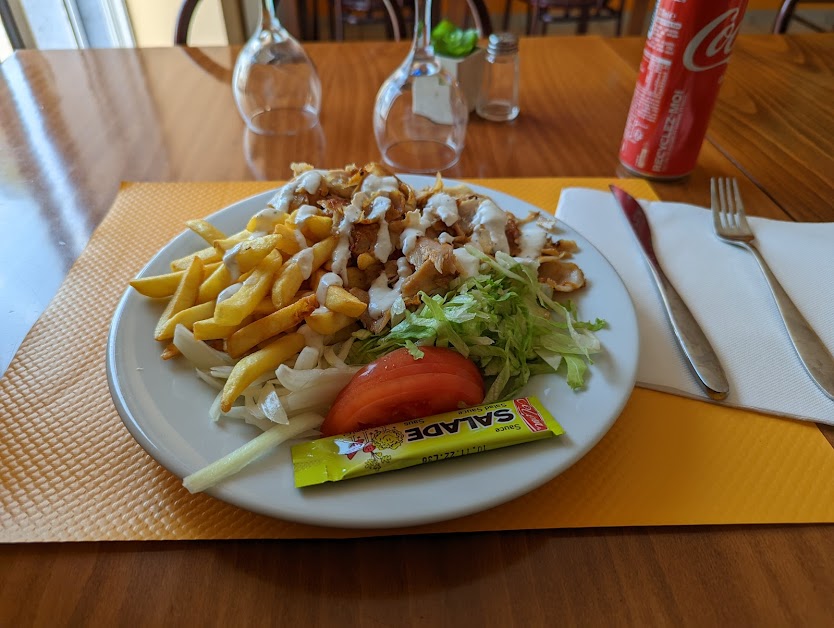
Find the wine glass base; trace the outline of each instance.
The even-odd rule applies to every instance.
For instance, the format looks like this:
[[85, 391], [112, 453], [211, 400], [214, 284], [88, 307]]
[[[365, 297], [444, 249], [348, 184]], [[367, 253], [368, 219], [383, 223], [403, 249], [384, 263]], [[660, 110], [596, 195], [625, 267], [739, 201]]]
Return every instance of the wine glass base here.
[[381, 151], [385, 162], [397, 171], [417, 173], [433, 173], [450, 168], [458, 162], [461, 151], [445, 143], [434, 140], [405, 140], [394, 143]]
[[250, 130], [260, 135], [296, 135], [316, 126], [318, 122], [318, 116], [315, 112], [304, 109], [281, 108], [255, 113], [246, 123]]

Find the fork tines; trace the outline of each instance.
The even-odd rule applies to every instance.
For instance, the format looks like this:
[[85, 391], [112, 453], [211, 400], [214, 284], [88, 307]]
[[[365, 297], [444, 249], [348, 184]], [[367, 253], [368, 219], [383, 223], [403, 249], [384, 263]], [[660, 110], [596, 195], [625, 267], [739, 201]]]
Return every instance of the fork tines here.
[[711, 200], [714, 225], [716, 231], [722, 228], [727, 229], [740, 229], [748, 231], [749, 229], [743, 204], [740, 195], [738, 184], [736, 178], [727, 178], [715, 177], [710, 179]]

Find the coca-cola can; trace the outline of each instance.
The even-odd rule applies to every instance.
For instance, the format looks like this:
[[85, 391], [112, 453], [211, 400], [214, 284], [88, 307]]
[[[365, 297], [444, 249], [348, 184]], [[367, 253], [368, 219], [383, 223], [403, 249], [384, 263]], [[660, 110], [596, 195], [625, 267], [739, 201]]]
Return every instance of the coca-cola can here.
[[658, 0], [653, 16], [627, 121], [619, 155], [620, 161], [627, 170], [642, 177], [665, 180], [682, 178], [694, 170], [727, 64], [745, 12], [747, 0]]

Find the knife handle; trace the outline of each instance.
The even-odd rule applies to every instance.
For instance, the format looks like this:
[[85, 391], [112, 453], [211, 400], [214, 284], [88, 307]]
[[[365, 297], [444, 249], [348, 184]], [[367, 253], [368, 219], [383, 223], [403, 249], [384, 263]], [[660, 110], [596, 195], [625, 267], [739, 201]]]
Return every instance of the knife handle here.
[[656, 286], [668, 313], [674, 332], [695, 373], [701, 382], [709, 397], [718, 400], [724, 400], [729, 392], [729, 384], [714, 350], [686, 304], [658, 265], [646, 255], [647, 262], [655, 279]]

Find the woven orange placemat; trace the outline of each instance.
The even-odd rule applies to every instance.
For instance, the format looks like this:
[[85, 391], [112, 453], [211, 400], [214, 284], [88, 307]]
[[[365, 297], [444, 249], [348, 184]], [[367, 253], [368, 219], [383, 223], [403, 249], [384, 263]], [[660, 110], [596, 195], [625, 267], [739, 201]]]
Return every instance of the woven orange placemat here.
[[[0, 383], [0, 542], [95, 540], [347, 537], [368, 535], [571, 527], [686, 524], [834, 522], [834, 451], [814, 425], [780, 419], [640, 389], [636, 390], [619, 420], [600, 444], [569, 470], [537, 490], [489, 511], [447, 522], [403, 530], [363, 531], [312, 527], [256, 515], [202, 495], [190, 495], [175, 478], [147, 455], [128, 433], [116, 413], [107, 388], [104, 361], [108, 327], [114, 309], [128, 282], [153, 254], [181, 230], [186, 219], [206, 215], [240, 199], [275, 186], [268, 183], [126, 183], [51, 304], [30, 333]], [[478, 181], [552, 211], [562, 188], [573, 184], [604, 189], [608, 180], [498, 179]], [[655, 196], [644, 181], [618, 181], [642, 198]]]

